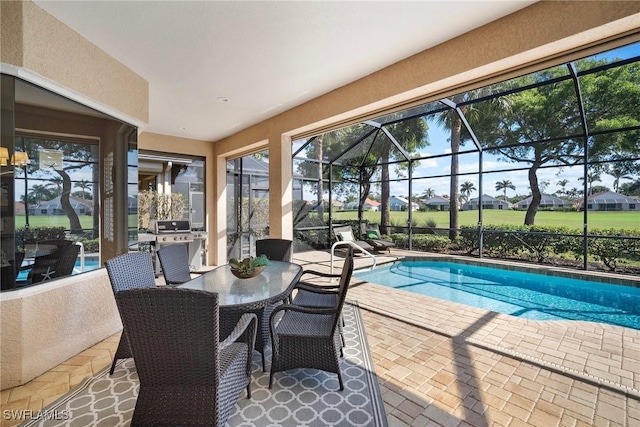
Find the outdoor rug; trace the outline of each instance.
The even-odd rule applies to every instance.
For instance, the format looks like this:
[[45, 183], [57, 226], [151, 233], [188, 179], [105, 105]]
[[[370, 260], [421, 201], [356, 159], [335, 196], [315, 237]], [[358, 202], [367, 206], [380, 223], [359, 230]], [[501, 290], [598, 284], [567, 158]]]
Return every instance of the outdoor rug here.
[[[300, 369], [276, 373], [272, 389], [268, 390], [269, 372], [262, 372], [260, 354], [254, 351], [252, 382], [252, 399], [247, 399], [244, 391], [227, 422], [227, 426], [270, 426], [358, 426], [387, 427], [387, 421], [377, 379], [367, 343], [359, 308], [354, 302], [344, 305], [343, 315], [345, 322], [343, 332], [345, 341], [344, 356], [341, 360], [341, 368], [345, 389], [340, 393], [337, 375], [311, 369]], [[27, 421], [21, 426], [71, 426], [75, 427], [98, 426], [128, 426], [135, 406], [139, 385], [134, 363], [131, 358], [119, 362], [113, 375], [109, 376], [108, 367], [93, 377], [87, 379], [75, 389], [50, 405], [38, 414], [39, 418]]]

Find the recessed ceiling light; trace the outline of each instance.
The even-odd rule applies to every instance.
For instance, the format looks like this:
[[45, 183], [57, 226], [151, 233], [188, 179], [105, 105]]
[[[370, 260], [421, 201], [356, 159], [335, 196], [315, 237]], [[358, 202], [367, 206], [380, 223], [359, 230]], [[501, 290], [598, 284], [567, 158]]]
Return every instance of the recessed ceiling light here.
[[217, 100], [224, 103], [229, 101], [229, 99], [225, 97], [218, 97]]

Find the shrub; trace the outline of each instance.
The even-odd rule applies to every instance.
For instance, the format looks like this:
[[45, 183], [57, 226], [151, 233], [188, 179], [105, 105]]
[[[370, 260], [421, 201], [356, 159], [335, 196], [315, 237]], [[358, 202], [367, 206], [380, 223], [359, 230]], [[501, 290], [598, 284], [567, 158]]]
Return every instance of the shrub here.
[[412, 246], [414, 249], [427, 251], [432, 252], [445, 252], [450, 244], [450, 240], [448, 237], [429, 234], [421, 234], [413, 236]]
[[25, 244], [30, 243], [38, 242], [46, 240], [64, 240], [66, 236], [64, 227], [25, 227], [16, 229], [15, 243], [17, 248], [23, 250]]
[[[590, 234], [603, 236], [601, 237], [590, 237], [588, 240], [588, 253], [597, 261], [603, 262], [611, 271], [615, 271], [619, 263], [623, 264], [629, 261], [636, 261], [640, 260], [640, 233], [636, 230], [604, 229], [593, 229]], [[581, 249], [575, 253], [582, 253]]]

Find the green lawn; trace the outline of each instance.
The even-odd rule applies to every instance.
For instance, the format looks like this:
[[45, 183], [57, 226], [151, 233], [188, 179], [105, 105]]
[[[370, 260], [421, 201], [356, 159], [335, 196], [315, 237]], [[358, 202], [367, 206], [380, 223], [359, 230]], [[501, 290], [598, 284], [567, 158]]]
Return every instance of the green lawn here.
[[[61, 226], [69, 229], [69, 220], [66, 215], [29, 215], [29, 223], [31, 227], [56, 227]], [[86, 215], [80, 215], [79, 218], [81, 225], [83, 229], [93, 229], [93, 220], [92, 216]], [[22, 228], [25, 224], [25, 215], [17, 215], [15, 219], [16, 228]], [[137, 215], [129, 215], [129, 227], [137, 227]]]
[[[640, 229], [640, 212], [621, 211], [623, 212], [588, 212], [588, 219], [589, 229], [603, 229], [609, 228], [628, 229]], [[571, 212], [541, 211], [536, 214], [536, 225], [557, 226], [563, 226], [575, 229], [582, 230], [583, 218], [583, 212]], [[493, 225], [503, 224], [514, 225], [520, 225], [524, 224], [525, 211], [503, 210], [483, 210], [483, 223]], [[449, 224], [449, 211], [444, 211], [440, 212], [413, 212], [412, 219], [419, 226], [425, 225], [428, 219], [434, 219], [438, 227], [447, 228]], [[460, 211], [459, 216], [459, 225], [464, 226], [474, 225], [478, 223], [478, 211]], [[334, 212], [334, 221], [357, 219], [357, 211]], [[392, 224], [406, 224], [408, 217], [407, 212], [394, 212], [391, 215]], [[380, 212], [365, 212], [365, 219], [375, 223], [380, 223]]]
[[[588, 212], [589, 229], [599, 228], [640, 229], [640, 212]], [[582, 230], [583, 218], [583, 212], [567, 212], [539, 211], [536, 216], [536, 225], [561, 226]], [[483, 224], [498, 225], [496, 224], [523, 225], [525, 212], [509, 210], [483, 210]], [[439, 228], [448, 228], [449, 222], [449, 211], [441, 212], [413, 212], [413, 221], [419, 226], [425, 225], [427, 219], [433, 219]], [[54, 216], [32, 215], [29, 219], [31, 227], [61, 226], [68, 227], [69, 222], [66, 216]], [[460, 211], [459, 216], [459, 222], [461, 226], [478, 224], [478, 211]], [[334, 221], [349, 220], [357, 220], [357, 211], [336, 211], [334, 215]], [[398, 225], [407, 223], [407, 212], [398, 212], [391, 212], [392, 223]], [[380, 223], [380, 213], [367, 211], [364, 218], [371, 222]], [[87, 229], [92, 228], [92, 216], [79, 216], [82, 226]], [[24, 216], [16, 216], [16, 228], [24, 227]], [[129, 215], [129, 226], [136, 226], [137, 222], [136, 215]]]

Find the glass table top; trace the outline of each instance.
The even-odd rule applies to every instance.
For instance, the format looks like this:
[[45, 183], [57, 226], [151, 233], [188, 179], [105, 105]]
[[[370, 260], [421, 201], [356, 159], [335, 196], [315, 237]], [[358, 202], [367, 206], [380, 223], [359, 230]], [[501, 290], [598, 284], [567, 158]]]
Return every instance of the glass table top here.
[[208, 291], [219, 293], [219, 306], [248, 304], [263, 301], [268, 302], [281, 299], [294, 287], [302, 273], [302, 267], [297, 264], [280, 261], [270, 261], [270, 263], [261, 274], [253, 278], [247, 279], [240, 279], [232, 275], [229, 264], [220, 266], [213, 270], [203, 274], [179, 286], [184, 288]]

